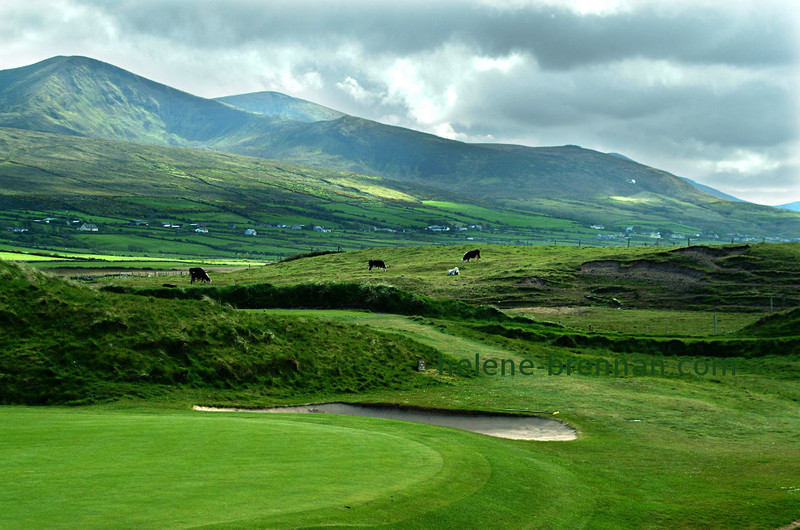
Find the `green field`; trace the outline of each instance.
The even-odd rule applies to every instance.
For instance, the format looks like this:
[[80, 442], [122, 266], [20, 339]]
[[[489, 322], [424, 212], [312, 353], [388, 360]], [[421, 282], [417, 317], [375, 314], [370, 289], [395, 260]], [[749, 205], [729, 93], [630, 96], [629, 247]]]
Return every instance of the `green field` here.
[[[0, 327], [0, 398], [0, 498], [2, 527], [305, 527], [328, 526], [563, 528], [776, 528], [800, 519], [800, 334], [800, 309], [768, 312], [758, 287], [784, 289], [790, 308], [799, 305], [790, 281], [798, 266], [798, 245], [759, 245], [675, 253], [662, 249], [579, 249], [564, 247], [486, 247], [483, 262], [464, 265], [460, 277], [443, 275], [467, 247], [418, 247], [378, 249], [391, 268], [385, 273], [365, 270], [372, 250], [321, 255], [227, 273], [214, 272], [212, 286], [162, 288], [159, 278], [106, 279], [95, 283], [66, 282], [32, 268], [0, 262]], [[326, 401], [380, 403], [475, 411], [519, 410], [552, 412], [579, 431], [578, 440], [566, 442], [513, 441], [430, 425], [350, 416], [197, 412], [191, 405], [257, 407]], [[620, 276], [579, 273], [583, 263], [621, 260]], [[487, 374], [486, 361], [535, 365], [531, 373]], [[485, 370], [477, 375], [440, 372], [438, 363], [473, 363], [477, 356]], [[711, 293], [731, 299], [725, 307], [691, 309]], [[508, 303], [506, 314], [473, 304], [497, 298], [499, 292]], [[632, 367], [628, 373], [601, 373], [598, 367], [623, 360]], [[643, 270], [650, 282], [636, 299], [634, 274]], [[666, 367], [665, 371], [634, 371], [637, 364]], [[607, 304], [611, 297], [623, 297], [623, 310]], [[418, 358], [427, 360], [426, 372], [414, 371]], [[394, 315], [365, 308], [395, 307]], [[543, 279], [545, 284], [520, 281], [532, 277]], [[345, 298], [350, 309], [334, 309]]]

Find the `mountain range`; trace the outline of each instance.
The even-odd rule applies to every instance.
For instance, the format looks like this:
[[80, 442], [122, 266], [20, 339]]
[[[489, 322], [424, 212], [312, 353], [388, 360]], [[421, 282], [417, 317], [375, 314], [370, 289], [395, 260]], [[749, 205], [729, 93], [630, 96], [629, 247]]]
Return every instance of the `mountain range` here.
[[[577, 146], [542, 147], [496, 144], [470, 144], [360, 118], [276, 92], [262, 92], [205, 99], [147, 79], [117, 67], [90, 58], [58, 56], [26, 67], [0, 71], [0, 127], [73, 137], [85, 137], [120, 142], [203, 149], [382, 177], [402, 183], [457, 194], [485, 205], [546, 214], [587, 224], [602, 223], [616, 227], [645, 222], [654, 227], [660, 222], [676, 224], [695, 231], [752, 233], [761, 236], [797, 237], [800, 232], [800, 213], [736, 201], [712, 194], [686, 180], [619, 155], [602, 153]], [[15, 156], [0, 145], [0, 155], [7, 163]], [[0, 164], [0, 184], [5, 176]]]

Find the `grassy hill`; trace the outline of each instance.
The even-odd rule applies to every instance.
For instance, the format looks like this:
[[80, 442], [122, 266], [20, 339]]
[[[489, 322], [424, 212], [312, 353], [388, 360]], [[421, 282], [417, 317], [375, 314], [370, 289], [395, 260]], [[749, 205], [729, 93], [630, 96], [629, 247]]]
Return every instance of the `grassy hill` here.
[[648, 230], [713, 234], [724, 237], [729, 233], [794, 238], [800, 225], [800, 214], [768, 207], [728, 201], [711, 196], [675, 176], [626, 159], [573, 146], [538, 148], [505, 145], [467, 144], [345, 115], [334, 119], [336, 113], [301, 100], [264, 93], [234, 96], [224, 102], [201, 98], [161, 85], [99, 61], [80, 57], [56, 57], [31, 66], [0, 72], [0, 126], [116, 140], [161, 144], [203, 146], [229, 152], [385, 177], [449, 194], [454, 193], [497, 207], [511, 208], [568, 219], [583, 225], [604, 224], [617, 231], [633, 226]]
[[305, 321], [234, 311], [207, 298], [193, 302], [149, 299], [96, 291], [28, 268], [0, 261], [0, 277], [4, 286], [0, 293], [0, 404], [88, 403], [129, 396], [153, 396], [177, 390], [246, 393], [277, 398], [288, 395], [363, 391], [376, 385], [396, 388], [432, 383], [431, 379], [415, 375], [417, 359], [435, 360], [434, 350], [403, 337], [338, 324], [321, 328]]

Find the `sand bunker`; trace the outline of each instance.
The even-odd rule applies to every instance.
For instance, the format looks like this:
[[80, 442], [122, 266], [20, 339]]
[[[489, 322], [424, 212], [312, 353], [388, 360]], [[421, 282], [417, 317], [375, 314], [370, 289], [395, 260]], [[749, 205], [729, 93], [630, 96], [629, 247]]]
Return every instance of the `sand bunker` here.
[[209, 411], [278, 413], [319, 413], [355, 415], [425, 423], [456, 428], [497, 437], [520, 440], [559, 441], [575, 440], [577, 436], [576, 431], [565, 423], [552, 419], [521, 415], [463, 411], [453, 411], [402, 406], [363, 404], [359, 405], [340, 403], [326, 403], [262, 409], [222, 408], [194, 406], [194, 410]]

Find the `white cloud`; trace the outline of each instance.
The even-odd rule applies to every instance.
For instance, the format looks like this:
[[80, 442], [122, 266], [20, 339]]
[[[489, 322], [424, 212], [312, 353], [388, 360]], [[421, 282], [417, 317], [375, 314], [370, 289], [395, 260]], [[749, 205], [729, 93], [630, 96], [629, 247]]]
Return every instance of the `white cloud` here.
[[372, 95], [368, 92], [359, 84], [357, 80], [349, 76], [347, 76], [343, 81], [336, 83], [336, 86], [346, 92], [354, 99], [359, 102], [365, 101], [372, 98]]

